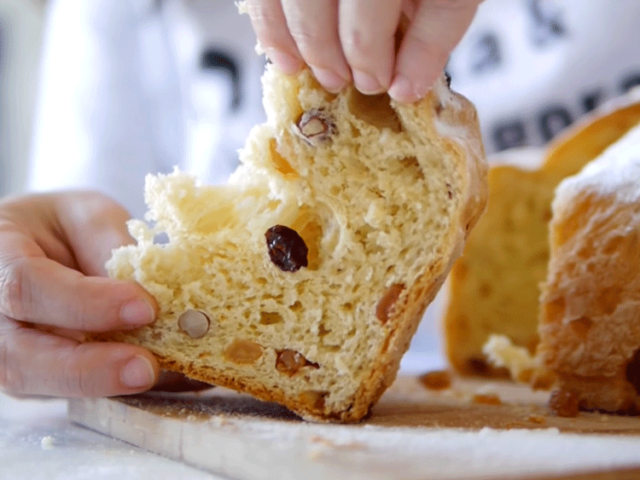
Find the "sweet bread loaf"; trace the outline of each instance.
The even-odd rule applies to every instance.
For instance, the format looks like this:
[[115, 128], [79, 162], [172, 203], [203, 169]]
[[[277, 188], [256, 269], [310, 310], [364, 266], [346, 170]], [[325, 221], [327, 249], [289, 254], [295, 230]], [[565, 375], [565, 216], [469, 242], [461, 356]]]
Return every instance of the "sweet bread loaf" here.
[[486, 211], [467, 241], [463, 255], [452, 268], [448, 292], [449, 299], [444, 318], [444, 336], [447, 355], [452, 366], [460, 373], [470, 375], [507, 376], [507, 369], [494, 367], [482, 351], [491, 334], [506, 336], [514, 346], [526, 348], [533, 355], [538, 343], [538, 320], [540, 285], [546, 278], [549, 254], [548, 235], [548, 223], [551, 217], [551, 205], [556, 187], [564, 178], [577, 173], [640, 120], [640, 103], [636, 95], [630, 95], [610, 103], [570, 129], [550, 145], [546, 154], [523, 150], [514, 151], [497, 164], [491, 163], [489, 174], [489, 201]]
[[550, 257], [547, 278], [542, 290], [540, 316], [540, 341], [538, 355], [546, 366], [556, 374], [559, 388], [577, 396], [581, 408], [617, 412], [640, 413], [640, 123], [577, 175], [564, 180], [557, 188], [550, 225]]
[[[241, 154], [242, 164], [227, 186], [202, 186], [191, 176], [178, 172], [146, 178], [147, 222], [131, 221], [128, 228], [138, 244], [117, 249], [108, 263], [110, 276], [139, 281], [157, 300], [161, 311], [155, 324], [129, 333], [118, 332], [100, 338], [141, 344], [156, 354], [162, 368], [183, 373], [192, 378], [246, 392], [264, 400], [279, 402], [307, 419], [350, 422], [360, 420], [394, 379], [400, 362], [425, 309], [441, 285], [486, 203], [486, 166], [474, 108], [441, 79], [426, 98], [410, 106], [393, 103], [387, 95], [364, 96], [351, 88], [336, 96], [323, 91], [307, 70], [289, 78], [268, 67], [263, 80], [267, 122], [253, 129]], [[166, 233], [167, 241], [156, 240]]]
[[462, 257], [455, 263], [449, 278], [449, 296], [444, 318], [444, 338], [448, 360], [455, 370], [465, 375], [506, 376], [506, 370], [494, 367], [484, 356], [483, 347], [491, 334], [506, 335], [516, 345], [525, 347], [533, 352], [538, 342], [537, 329], [538, 283], [544, 279], [548, 254], [546, 226], [550, 216], [549, 208], [554, 187], [543, 172], [521, 168], [521, 156], [536, 156], [539, 164], [542, 156], [540, 152], [517, 152], [512, 153], [506, 163], [491, 166], [488, 177], [490, 198], [486, 211], [469, 237]]

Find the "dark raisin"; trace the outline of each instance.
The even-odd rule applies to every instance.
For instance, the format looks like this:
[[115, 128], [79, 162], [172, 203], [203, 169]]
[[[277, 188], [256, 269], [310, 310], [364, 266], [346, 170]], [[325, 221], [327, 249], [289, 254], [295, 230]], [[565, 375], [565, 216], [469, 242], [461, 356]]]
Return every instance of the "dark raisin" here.
[[637, 393], [640, 394], [640, 349], [638, 349], [633, 356], [627, 365], [626, 370], [626, 376], [627, 380], [631, 383]]
[[304, 241], [296, 231], [288, 227], [280, 225], [276, 225], [267, 230], [265, 235], [271, 261], [283, 271], [295, 272], [302, 267], [308, 267], [308, 248]]

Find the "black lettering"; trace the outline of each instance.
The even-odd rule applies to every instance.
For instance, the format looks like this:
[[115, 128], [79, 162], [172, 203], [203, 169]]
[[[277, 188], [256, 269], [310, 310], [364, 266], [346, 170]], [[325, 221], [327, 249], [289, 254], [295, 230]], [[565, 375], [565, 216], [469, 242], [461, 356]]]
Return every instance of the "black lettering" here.
[[601, 104], [603, 99], [604, 94], [602, 90], [598, 90], [593, 92], [592, 92], [585, 95], [581, 98], [581, 102], [585, 112], [591, 112]]
[[572, 116], [566, 108], [559, 106], [554, 106], [542, 112], [540, 119], [540, 128], [544, 141], [546, 142], [550, 140], [572, 123]]
[[565, 36], [566, 32], [566, 28], [563, 24], [558, 12], [550, 12], [546, 7], [548, 3], [537, 0], [529, 0], [529, 8], [533, 21], [533, 43], [539, 46], [543, 46], [558, 38]]
[[495, 68], [502, 63], [501, 53], [498, 38], [494, 33], [484, 33], [479, 39], [472, 53], [473, 57], [471, 68], [473, 72], [480, 73]]
[[232, 84], [232, 90], [233, 94], [231, 108], [236, 111], [242, 102], [242, 95], [240, 75], [240, 71], [236, 60], [226, 53], [212, 49], [206, 49], [202, 55], [201, 60], [201, 67], [205, 70], [220, 70], [227, 74]]
[[495, 145], [497, 151], [507, 150], [505, 149], [520, 147], [526, 145], [526, 131], [524, 122], [519, 120], [515, 120], [510, 122], [504, 123], [495, 127], [493, 133], [493, 138]]
[[621, 90], [624, 94], [629, 91], [633, 88], [640, 85], [640, 72], [636, 72], [629, 75], [622, 81], [621, 86]]

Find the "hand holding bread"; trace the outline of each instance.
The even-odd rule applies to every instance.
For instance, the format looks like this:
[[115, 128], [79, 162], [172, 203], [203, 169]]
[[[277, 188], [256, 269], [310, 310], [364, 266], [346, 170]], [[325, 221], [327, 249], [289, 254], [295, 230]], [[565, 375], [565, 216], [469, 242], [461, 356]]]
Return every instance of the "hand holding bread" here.
[[15, 395], [104, 396], [136, 393], [150, 388], [155, 382], [159, 371], [157, 362], [151, 353], [138, 346], [117, 343], [107, 344], [85, 343], [86, 333], [138, 327], [154, 321], [157, 307], [154, 298], [136, 283], [105, 278], [104, 264], [112, 249], [132, 241], [123, 225], [130, 216], [123, 208], [98, 193], [66, 193], [6, 199], [0, 203], [0, 389]]
[[[320, 83], [328, 91], [337, 92], [353, 81], [357, 89], [364, 94], [377, 94], [387, 92], [397, 101], [410, 103], [424, 97], [440, 75], [452, 50], [462, 37], [473, 18], [480, 0], [319, 0], [309, 1], [287, 0], [247, 0], [243, 7], [249, 14], [259, 39], [268, 56], [284, 73], [295, 74], [307, 63]], [[402, 37], [395, 37], [398, 31], [405, 33]]]

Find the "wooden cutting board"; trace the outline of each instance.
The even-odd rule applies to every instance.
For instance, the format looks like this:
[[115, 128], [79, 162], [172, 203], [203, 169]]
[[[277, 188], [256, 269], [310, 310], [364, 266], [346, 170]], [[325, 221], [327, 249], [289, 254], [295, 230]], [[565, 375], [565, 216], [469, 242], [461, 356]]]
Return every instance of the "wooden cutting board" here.
[[289, 479], [401, 479], [572, 478], [581, 479], [640, 478], [640, 418], [583, 413], [574, 418], [561, 418], [553, 415], [546, 407], [547, 394], [505, 382], [490, 382], [455, 379], [451, 388], [440, 391], [428, 390], [414, 378], [399, 378], [378, 403], [369, 419], [358, 425], [313, 424], [302, 421], [284, 408], [221, 389], [213, 389], [201, 394], [148, 394], [116, 399], [78, 399], [69, 401], [69, 416], [75, 422], [153, 452], [217, 473], [244, 480]]

